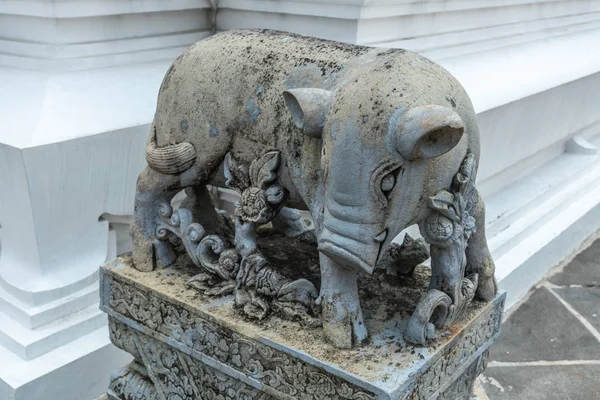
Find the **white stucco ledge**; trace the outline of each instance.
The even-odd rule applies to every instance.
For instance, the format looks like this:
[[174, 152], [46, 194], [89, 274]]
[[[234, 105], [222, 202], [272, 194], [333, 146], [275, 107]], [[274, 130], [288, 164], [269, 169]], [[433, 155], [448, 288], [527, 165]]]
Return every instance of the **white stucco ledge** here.
[[69, 0], [30, 0], [26, 1], [18, 0], [3, 0], [0, 4], [0, 14], [6, 14], [48, 18], [64, 18], [95, 17], [105, 15], [116, 15], [176, 11], [210, 7], [210, 0], [171, 0], [167, 1], [159, 0], [141, 0], [135, 1], [113, 0], [89, 0], [83, 1], [79, 0], [75, 1]]
[[5, 123], [0, 135], [0, 143], [19, 149], [33, 148], [48, 144], [60, 142], [133, 127], [149, 123], [154, 111], [159, 85], [172, 59], [130, 66], [124, 66], [78, 71], [52, 73], [11, 68], [0, 68], [0, 85], [3, 89], [0, 98], [0, 115]]
[[476, 112], [480, 113], [542, 92], [596, 73], [600, 72], [600, 51], [589, 51], [598, 47], [600, 40], [600, 29], [528, 43], [461, 56], [436, 60], [457, 77], [472, 99]]

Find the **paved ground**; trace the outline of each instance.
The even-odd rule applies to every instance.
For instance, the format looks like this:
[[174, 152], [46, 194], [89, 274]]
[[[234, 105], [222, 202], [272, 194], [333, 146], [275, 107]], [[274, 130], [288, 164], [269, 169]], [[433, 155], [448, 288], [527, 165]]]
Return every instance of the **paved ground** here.
[[515, 310], [503, 324], [502, 336], [490, 351], [490, 362], [480, 382], [485, 393], [479, 395], [480, 400], [600, 400], [600, 239], [580, 254], [561, 271], [541, 283], [526, 301]]

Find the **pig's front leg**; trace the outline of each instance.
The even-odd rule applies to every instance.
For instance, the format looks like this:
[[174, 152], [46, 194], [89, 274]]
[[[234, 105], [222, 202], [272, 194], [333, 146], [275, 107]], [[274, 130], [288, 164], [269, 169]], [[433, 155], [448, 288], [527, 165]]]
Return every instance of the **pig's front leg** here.
[[494, 275], [495, 271], [495, 265], [487, 243], [485, 228], [485, 208], [483, 200], [477, 191], [472, 200], [472, 214], [476, 221], [476, 229], [469, 239], [466, 251], [467, 264], [466, 268], [468, 273], [477, 273], [479, 277], [479, 281], [476, 294], [478, 298], [487, 301], [491, 301], [497, 293], [498, 289], [497, 283]]
[[465, 208], [465, 203], [460, 194], [455, 196], [446, 192], [435, 196], [442, 200], [453, 200], [452, 208], [447, 207], [448, 202], [431, 202], [434, 206], [439, 204], [443, 206], [431, 211], [430, 215], [419, 224], [421, 233], [430, 246], [432, 276], [428, 293], [421, 299], [408, 323], [404, 338], [411, 343], [425, 345], [428, 339], [432, 339], [435, 335], [435, 328], [440, 328], [448, 325], [461, 316], [466, 308], [472, 301], [477, 287], [478, 277], [477, 272], [465, 277], [466, 257], [465, 252], [468, 240], [474, 229], [474, 220]]
[[348, 349], [367, 339], [367, 330], [364, 322], [358, 294], [357, 277], [357, 271], [340, 266], [324, 255], [320, 253], [321, 277], [321, 288], [318, 302], [321, 306], [323, 322], [323, 329], [326, 337], [336, 348]]
[[464, 247], [456, 243], [453, 245], [443, 247], [430, 243], [431, 261], [431, 266], [432, 274], [429, 289], [437, 289], [449, 295], [455, 303], [460, 301], [462, 280], [464, 276], [465, 254]]

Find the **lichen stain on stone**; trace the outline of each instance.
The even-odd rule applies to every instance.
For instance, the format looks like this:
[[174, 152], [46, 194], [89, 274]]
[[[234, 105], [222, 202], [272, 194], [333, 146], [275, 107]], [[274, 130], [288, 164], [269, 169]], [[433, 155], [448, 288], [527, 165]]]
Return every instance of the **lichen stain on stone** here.
[[452, 96], [448, 95], [447, 97], [446, 95], [446, 98], [450, 103], [453, 109], [456, 109], [457, 105], [456, 102]]
[[188, 121], [185, 119], [180, 122], [180, 127], [183, 134], [187, 133], [189, 126]]
[[264, 86], [261, 84], [259, 84], [257, 88], [255, 93], [257, 96], [261, 94], [264, 90]]
[[219, 135], [219, 131], [214, 121], [210, 121], [209, 126], [210, 124], [210, 129], [209, 133], [211, 137], [216, 137]]
[[247, 103], [246, 106], [246, 112], [249, 118], [249, 122], [253, 123], [256, 122], [256, 121], [259, 116], [261, 112], [255, 98], [250, 98]]

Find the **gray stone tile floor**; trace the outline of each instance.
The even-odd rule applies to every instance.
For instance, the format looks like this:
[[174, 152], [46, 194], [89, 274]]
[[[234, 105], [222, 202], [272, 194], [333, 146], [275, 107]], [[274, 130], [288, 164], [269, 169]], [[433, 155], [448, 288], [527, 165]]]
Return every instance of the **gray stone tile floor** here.
[[559, 272], [549, 277], [536, 286], [530, 297], [509, 315], [503, 325], [501, 337], [491, 348], [488, 367], [477, 384], [476, 391], [478, 400], [600, 400], [600, 239], [572, 260]]

